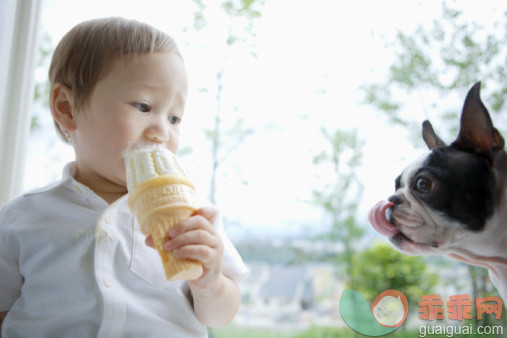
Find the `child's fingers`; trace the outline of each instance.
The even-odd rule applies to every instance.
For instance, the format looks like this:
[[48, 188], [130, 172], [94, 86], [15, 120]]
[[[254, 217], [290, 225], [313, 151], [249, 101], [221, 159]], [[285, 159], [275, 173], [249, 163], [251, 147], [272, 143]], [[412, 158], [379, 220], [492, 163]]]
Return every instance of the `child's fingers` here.
[[205, 266], [209, 266], [215, 263], [217, 255], [215, 251], [211, 248], [207, 246], [201, 245], [188, 245], [175, 250], [172, 252], [175, 257], [180, 258], [184, 258], [197, 260], [201, 262]]
[[219, 248], [220, 250], [221, 246], [216, 236], [207, 231], [201, 229], [198, 229], [186, 232], [179, 235], [164, 243], [164, 250], [170, 251], [181, 248], [181, 247], [191, 245], [203, 245], [207, 246], [211, 248]]
[[[192, 216], [186, 219], [175, 225], [175, 226], [168, 234], [171, 239], [179, 236], [184, 233], [199, 229], [202, 229], [207, 232], [213, 235], [213, 236], [217, 235], [212, 223], [215, 219], [217, 210], [212, 206], [198, 209], [194, 212]], [[153, 239], [151, 235], [148, 235], [145, 240], [145, 245], [155, 248]]]
[[169, 232], [169, 237], [172, 238], [176, 237], [186, 232], [198, 229], [202, 229], [214, 235], [217, 234], [214, 228], [210, 222], [204, 217], [200, 215], [195, 215], [183, 220], [174, 226]]
[[218, 211], [216, 207], [212, 206], [205, 206], [193, 211], [195, 212], [191, 215], [194, 216], [201, 216], [208, 220], [211, 224], [214, 224], [216, 216]]

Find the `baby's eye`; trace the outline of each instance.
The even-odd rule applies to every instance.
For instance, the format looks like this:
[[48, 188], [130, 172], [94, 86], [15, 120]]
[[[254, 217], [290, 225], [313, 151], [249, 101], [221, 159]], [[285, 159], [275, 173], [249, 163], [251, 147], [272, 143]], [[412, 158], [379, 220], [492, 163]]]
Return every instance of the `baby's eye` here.
[[168, 119], [170, 123], [176, 125], [180, 123], [181, 122], [181, 118], [177, 116], [169, 116]]
[[148, 104], [144, 103], [139, 103], [135, 102], [137, 103], [133, 103], [133, 106], [140, 111], [144, 113], [150, 112], [151, 111], [151, 107]]

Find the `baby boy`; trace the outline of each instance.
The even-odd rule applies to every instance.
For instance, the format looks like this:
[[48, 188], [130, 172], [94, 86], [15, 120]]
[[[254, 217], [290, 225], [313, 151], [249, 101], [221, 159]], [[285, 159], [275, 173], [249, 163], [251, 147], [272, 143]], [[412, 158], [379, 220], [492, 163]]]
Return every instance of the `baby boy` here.
[[187, 92], [187, 76], [181, 55], [173, 39], [164, 33], [146, 24], [120, 18], [106, 18], [81, 23], [66, 34], [55, 50], [49, 71], [51, 112], [59, 135], [75, 149], [75, 161], [65, 167], [62, 181], [29, 193], [7, 204], [0, 213], [0, 318], [4, 318], [2, 325], [2, 336], [47, 337], [139, 337], [143, 336], [198, 337], [206, 336], [206, 326], [224, 326], [234, 318], [240, 302], [240, 293], [237, 283], [247, 275], [247, 269], [223, 230], [220, 214], [214, 206], [204, 206], [196, 210], [192, 216], [176, 225], [163, 247], [177, 257], [194, 259], [202, 262], [204, 273], [198, 280], [168, 282], [151, 238], [145, 238], [128, 208], [125, 169], [122, 155], [127, 148], [137, 144], [149, 144], [167, 148], [174, 153], [178, 152], [180, 125], [183, 117]]

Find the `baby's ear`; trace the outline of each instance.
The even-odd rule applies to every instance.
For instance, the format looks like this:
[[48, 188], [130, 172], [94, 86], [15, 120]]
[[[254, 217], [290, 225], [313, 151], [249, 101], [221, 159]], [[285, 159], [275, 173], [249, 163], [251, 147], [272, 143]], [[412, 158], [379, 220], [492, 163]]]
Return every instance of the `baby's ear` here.
[[50, 97], [51, 101], [51, 109], [52, 115], [54, 119], [62, 129], [69, 132], [74, 131], [76, 127], [74, 119], [74, 100], [72, 91], [66, 85], [59, 83], [55, 83], [52, 88]]

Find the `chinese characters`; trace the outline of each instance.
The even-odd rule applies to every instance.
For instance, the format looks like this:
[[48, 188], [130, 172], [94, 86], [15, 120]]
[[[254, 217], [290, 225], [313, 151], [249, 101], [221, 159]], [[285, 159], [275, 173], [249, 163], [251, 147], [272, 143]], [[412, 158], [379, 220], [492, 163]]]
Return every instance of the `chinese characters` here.
[[[452, 295], [447, 303], [447, 314], [449, 319], [457, 320], [472, 319], [473, 315], [472, 314], [473, 309], [472, 302], [469, 295]], [[419, 304], [419, 318], [425, 320], [444, 319], [444, 313], [443, 302], [438, 294], [422, 296]], [[477, 319], [481, 320], [484, 314], [495, 314], [496, 319], [500, 319], [502, 311], [502, 300], [498, 297], [487, 297], [483, 298], [476, 298], [475, 305]]]

